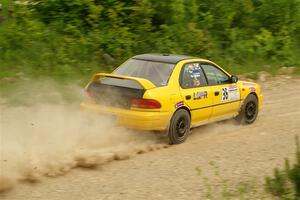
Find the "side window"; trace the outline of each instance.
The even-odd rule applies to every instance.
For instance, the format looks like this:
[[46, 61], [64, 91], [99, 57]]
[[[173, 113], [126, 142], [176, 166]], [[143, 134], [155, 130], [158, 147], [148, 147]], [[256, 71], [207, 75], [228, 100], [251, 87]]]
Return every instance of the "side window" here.
[[201, 65], [206, 75], [209, 85], [214, 85], [230, 83], [230, 77], [222, 71], [216, 67], [210, 64], [205, 64], [201, 64]]
[[181, 75], [180, 82], [182, 88], [193, 88], [197, 87], [206, 86], [207, 84], [206, 79], [200, 65], [200, 63], [188, 63], [183, 66], [183, 67]]

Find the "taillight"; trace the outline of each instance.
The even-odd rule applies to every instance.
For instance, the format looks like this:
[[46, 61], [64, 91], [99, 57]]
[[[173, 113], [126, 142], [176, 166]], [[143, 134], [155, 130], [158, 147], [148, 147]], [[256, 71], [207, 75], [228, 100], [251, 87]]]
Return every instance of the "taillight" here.
[[89, 98], [94, 98], [95, 96], [91, 91], [87, 90], [86, 89], [86, 93]]
[[160, 102], [157, 101], [152, 99], [132, 99], [131, 103], [131, 107], [136, 108], [153, 109], [157, 109], [161, 108], [161, 106]]
[[95, 96], [91, 91], [87, 90], [85, 90], [85, 95], [86, 93], [85, 98], [85, 100], [88, 102], [93, 102], [94, 104], [95, 100]]

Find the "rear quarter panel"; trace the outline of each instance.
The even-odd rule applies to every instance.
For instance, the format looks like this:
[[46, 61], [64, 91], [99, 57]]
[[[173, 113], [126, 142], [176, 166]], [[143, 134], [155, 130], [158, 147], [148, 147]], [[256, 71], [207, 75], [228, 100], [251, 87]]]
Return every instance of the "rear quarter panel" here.
[[160, 110], [162, 112], [174, 112], [176, 103], [177, 103], [183, 100], [182, 99], [179, 93], [179, 88], [171, 87], [158, 87], [158, 88], [147, 90], [144, 94], [143, 98], [148, 99], [154, 99], [160, 102], [162, 106]]

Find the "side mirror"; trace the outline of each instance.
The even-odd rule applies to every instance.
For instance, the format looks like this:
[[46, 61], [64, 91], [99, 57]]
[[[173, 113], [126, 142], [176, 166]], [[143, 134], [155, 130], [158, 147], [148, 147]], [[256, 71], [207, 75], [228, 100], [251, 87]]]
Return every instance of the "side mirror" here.
[[237, 83], [238, 81], [238, 77], [236, 75], [232, 75], [231, 78], [231, 82], [233, 83]]

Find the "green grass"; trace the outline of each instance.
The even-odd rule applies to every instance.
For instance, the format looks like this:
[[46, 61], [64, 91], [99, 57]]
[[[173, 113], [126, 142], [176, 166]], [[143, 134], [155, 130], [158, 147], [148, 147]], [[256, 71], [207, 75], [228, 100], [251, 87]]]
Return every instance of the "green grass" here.
[[234, 183], [228, 179], [225, 179], [221, 173], [221, 169], [215, 161], [209, 161], [210, 170], [209, 171], [212, 172], [212, 175], [207, 176], [208, 171], [203, 171], [199, 166], [195, 168], [197, 174], [200, 178], [203, 185], [203, 196], [200, 198], [204, 198], [213, 200], [222, 199], [226, 200], [237, 199], [241, 200], [261, 198], [262, 197], [268, 197], [269, 195], [263, 191], [258, 191], [261, 187], [259, 181], [254, 178], [250, 178], [247, 180]]

